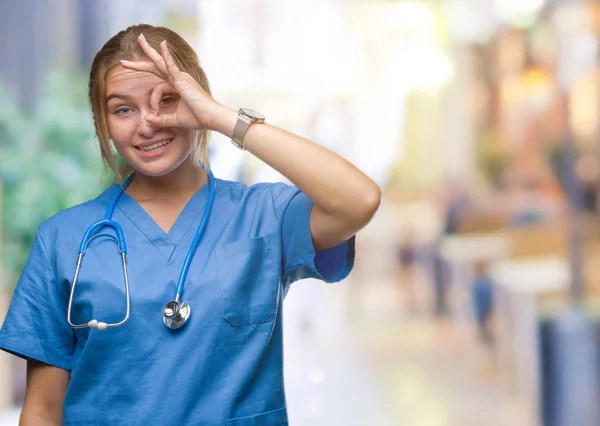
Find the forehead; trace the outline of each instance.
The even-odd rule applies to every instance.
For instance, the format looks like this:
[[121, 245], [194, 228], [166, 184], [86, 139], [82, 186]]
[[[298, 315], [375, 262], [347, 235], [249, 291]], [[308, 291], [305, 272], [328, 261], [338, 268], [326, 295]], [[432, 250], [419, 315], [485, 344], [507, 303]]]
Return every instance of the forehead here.
[[131, 70], [118, 66], [109, 72], [106, 77], [106, 91], [105, 96], [107, 97], [113, 94], [125, 95], [134, 97], [137, 96], [149, 95], [155, 85], [163, 81], [157, 76], [149, 72]]

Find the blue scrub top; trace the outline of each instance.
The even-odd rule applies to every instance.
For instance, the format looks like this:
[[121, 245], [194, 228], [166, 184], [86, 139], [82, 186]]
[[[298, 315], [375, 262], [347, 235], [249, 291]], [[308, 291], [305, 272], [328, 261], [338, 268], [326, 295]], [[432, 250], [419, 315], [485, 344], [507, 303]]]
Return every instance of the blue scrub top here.
[[[103, 331], [70, 328], [66, 319], [68, 301], [80, 240], [90, 224], [103, 218], [108, 202], [119, 188], [114, 184], [96, 199], [58, 213], [39, 227], [31, 253], [15, 291], [10, 308], [0, 332], [0, 348], [22, 357], [28, 357], [72, 371], [63, 409], [63, 422], [67, 425], [203, 425], [286, 425], [287, 420], [283, 373], [282, 302], [291, 282], [308, 277], [331, 282], [342, 280], [352, 269], [354, 258], [354, 238], [330, 250], [314, 253], [308, 221], [313, 203], [297, 188], [283, 184], [259, 184], [248, 187], [239, 183], [216, 179], [216, 197], [206, 230], [192, 261], [181, 298], [192, 306], [190, 321], [180, 330], [169, 330], [162, 322], [163, 305], [174, 298], [180, 270], [203, 213], [208, 193], [207, 184], [190, 199], [168, 234], [162, 230], [133, 198], [123, 193], [113, 217], [123, 228], [127, 244], [132, 316], [124, 326]], [[121, 261], [115, 242], [107, 238], [94, 240], [84, 258], [73, 301], [72, 322], [85, 324], [92, 318], [109, 323], [121, 321], [125, 314], [125, 290]]]

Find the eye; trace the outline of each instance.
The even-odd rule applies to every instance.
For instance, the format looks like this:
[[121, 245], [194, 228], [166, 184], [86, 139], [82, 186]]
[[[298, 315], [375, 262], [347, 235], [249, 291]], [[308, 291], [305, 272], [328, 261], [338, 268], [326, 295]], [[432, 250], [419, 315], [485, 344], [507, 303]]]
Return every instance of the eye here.
[[168, 95], [170, 96], [165, 96], [160, 100], [161, 105], [169, 105], [175, 102], [175, 98], [176, 97]]
[[121, 107], [116, 110], [115, 109], [115, 114], [118, 115], [123, 116], [128, 115], [131, 111], [131, 109], [127, 107]]

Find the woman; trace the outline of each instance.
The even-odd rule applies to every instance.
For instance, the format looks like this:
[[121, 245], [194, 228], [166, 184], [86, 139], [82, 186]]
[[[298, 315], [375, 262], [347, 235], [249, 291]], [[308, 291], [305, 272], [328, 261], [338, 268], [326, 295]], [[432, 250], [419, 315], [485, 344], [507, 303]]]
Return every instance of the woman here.
[[[342, 280], [352, 268], [354, 256], [353, 236], [369, 221], [379, 206], [380, 190], [374, 182], [342, 158], [320, 146], [265, 122], [253, 111], [230, 109], [212, 99], [206, 78], [193, 49], [179, 36], [166, 28], [137, 25], [115, 35], [97, 54], [91, 68], [89, 90], [95, 124], [104, 160], [125, 182], [111, 187], [95, 199], [59, 213], [41, 225], [0, 334], [0, 347], [28, 360], [27, 391], [22, 413], [22, 425], [265, 425], [287, 424], [283, 377], [281, 304], [291, 282], [310, 277], [330, 282]], [[272, 184], [243, 185], [214, 178], [208, 167], [207, 152], [208, 131], [220, 132], [288, 178], [295, 186]], [[117, 227], [106, 223], [90, 230], [90, 225], [104, 218], [117, 222]], [[130, 255], [118, 256], [117, 246]], [[126, 163], [120, 168], [118, 156]]]

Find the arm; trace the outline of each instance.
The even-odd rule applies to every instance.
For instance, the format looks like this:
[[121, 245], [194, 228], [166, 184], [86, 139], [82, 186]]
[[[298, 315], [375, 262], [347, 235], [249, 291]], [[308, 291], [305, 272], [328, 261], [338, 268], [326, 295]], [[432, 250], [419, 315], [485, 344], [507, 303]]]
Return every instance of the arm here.
[[[351, 237], [368, 223], [379, 206], [381, 193], [378, 185], [345, 159], [322, 146], [272, 125], [266, 123], [251, 125], [244, 138], [244, 148], [286, 177], [309, 197], [315, 204], [311, 213], [310, 226], [313, 243], [317, 250], [323, 250], [336, 246]], [[214, 129], [230, 138], [238, 116], [237, 112], [221, 106], [216, 112], [212, 121]]]
[[[368, 223], [379, 206], [381, 193], [377, 184], [350, 163], [338, 155], [315, 143], [269, 124], [253, 124], [245, 135], [243, 143], [246, 149], [290, 180], [315, 203], [311, 213], [310, 226], [313, 243], [317, 250], [324, 250], [338, 245], [353, 235]], [[169, 52], [166, 42], [160, 44], [160, 54], [150, 46], [142, 34], [137, 41], [151, 60], [135, 62], [123, 61], [122, 65], [126, 68], [153, 73], [169, 83], [171, 89], [162, 84], [156, 86], [151, 96], [151, 106], [154, 113], [146, 115], [145, 120], [159, 126], [170, 127], [184, 127], [194, 129], [211, 129], [231, 138], [237, 118], [236, 112], [218, 103], [188, 74], [179, 70]], [[162, 114], [159, 102], [167, 90], [175, 90], [182, 98], [174, 112]]]
[[46, 364], [40, 362], [32, 359], [27, 360], [27, 386], [25, 399], [20, 420], [20, 426], [59, 426], [61, 423], [63, 403], [70, 379], [70, 372], [66, 370]]

